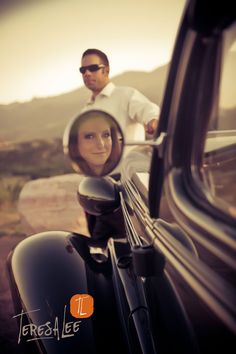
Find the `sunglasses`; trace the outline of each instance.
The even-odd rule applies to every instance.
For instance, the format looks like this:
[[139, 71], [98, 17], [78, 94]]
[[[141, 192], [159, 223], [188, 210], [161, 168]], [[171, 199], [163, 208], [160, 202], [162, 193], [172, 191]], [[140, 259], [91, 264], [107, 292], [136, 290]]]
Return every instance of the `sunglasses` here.
[[106, 67], [105, 66], [104, 64], [94, 64], [87, 66], [83, 66], [79, 68], [80, 73], [85, 74], [86, 70], [90, 71], [91, 72], [95, 72], [102, 68]]

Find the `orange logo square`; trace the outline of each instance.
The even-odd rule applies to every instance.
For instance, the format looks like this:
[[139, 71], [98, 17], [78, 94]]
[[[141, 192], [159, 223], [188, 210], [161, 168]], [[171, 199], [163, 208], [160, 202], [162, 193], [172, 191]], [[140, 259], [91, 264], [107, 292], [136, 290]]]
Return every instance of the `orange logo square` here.
[[75, 294], [77, 295], [72, 296], [70, 300], [70, 312], [73, 317], [78, 318], [87, 318], [89, 317], [93, 314], [94, 310], [94, 300], [92, 296], [88, 294]]

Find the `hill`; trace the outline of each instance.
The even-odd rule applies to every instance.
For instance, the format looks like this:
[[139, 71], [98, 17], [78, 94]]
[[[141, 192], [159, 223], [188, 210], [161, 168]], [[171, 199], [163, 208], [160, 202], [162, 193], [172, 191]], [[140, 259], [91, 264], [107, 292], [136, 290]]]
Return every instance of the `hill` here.
[[[7, 105], [0, 105], [0, 141], [4, 142], [9, 141], [17, 142], [28, 141], [36, 139], [49, 139], [57, 137], [62, 137], [67, 122], [80, 111], [90, 94], [86, 88], [82, 87], [74, 91], [65, 94], [52, 97], [42, 98], [36, 98], [31, 101], [23, 103], [15, 103]], [[168, 67], [167, 65], [150, 72], [127, 72], [113, 78], [112, 81], [118, 85], [131, 86], [136, 88], [146, 95], [150, 99], [160, 105], [164, 88]]]

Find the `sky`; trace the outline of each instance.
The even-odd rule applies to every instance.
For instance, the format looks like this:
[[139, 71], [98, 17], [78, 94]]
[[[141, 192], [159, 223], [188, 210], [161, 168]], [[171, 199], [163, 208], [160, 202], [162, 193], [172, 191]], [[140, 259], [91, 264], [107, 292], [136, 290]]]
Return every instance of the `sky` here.
[[110, 61], [111, 77], [130, 70], [151, 71], [164, 64], [170, 60], [178, 27], [186, 1], [178, 0], [86, 0], [7, 0], [4, 8], [0, 9], [0, 104], [8, 104], [16, 101], [21, 102], [28, 101], [36, 97], [42, 97], [53, 96], [72, 91], [84, 85], [79, 69], [82, 52], [88, 48], [97, 48], [102, 50], [107, 54]]

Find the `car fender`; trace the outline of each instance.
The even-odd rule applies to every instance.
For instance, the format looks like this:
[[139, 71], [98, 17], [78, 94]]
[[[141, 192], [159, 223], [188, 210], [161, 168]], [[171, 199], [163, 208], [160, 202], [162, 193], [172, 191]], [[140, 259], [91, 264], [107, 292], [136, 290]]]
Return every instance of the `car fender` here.
[[[37, 234], [27, 238], [18, 244], [9, 256], [8, 265], [13, 301], [15, 305], [15, 315], [21, 327], [19, 331], [18, 342], [24, 342], [25, 348], [30, 343], [35, 342], [39, 353], [100, 353], [111, 352], [111, 348], [104, 346], [104, 333], [111, 338], [116, 338], [117, 344], [124, 351], [121, 337], [117, 342], [117, 337], [121, 332], [114, 298], [114, 292], [112, 280], [112, 270], [110, 259], [102, 264], [96, 263], [90, 255], [88, 245], [89, 237], [73, 233], [57, 231], [50, 231]], [[94, 312], [89, 318], [75, 318], [70, 313], [70, 300], [74, 295], [87, 294], [94, 299]], [[50, 326], [54, 326], [56, 317], [59, 330], [54, 331], [51, 340], [45, 334], [38, 338], [23, 336], [22, 327], [27, 332], [27, 327], [23, 327], [23, 323], [33, 324], [37, 327], [50, 321]], [[70, 329], [77, 321], [82, 321], [76, 326], [80, 328], [75, 334], [72, 330], [65, 333], [66, 323], [71, 322]], [[22, 311], [26, 314], [21, 315]]]

